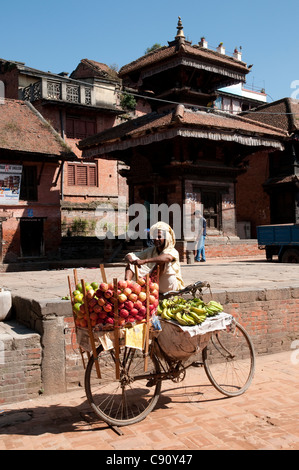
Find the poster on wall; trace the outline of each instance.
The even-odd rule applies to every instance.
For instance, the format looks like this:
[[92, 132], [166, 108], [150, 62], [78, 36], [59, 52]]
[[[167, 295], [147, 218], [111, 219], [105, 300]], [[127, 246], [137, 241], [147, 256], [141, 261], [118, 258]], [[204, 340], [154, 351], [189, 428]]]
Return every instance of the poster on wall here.
[[21, 184], [22, 169], [22, 165], [18, 165], [0, 164], [0, 205], [8, 205], [17, 204], [19, 201], [20, 188]]

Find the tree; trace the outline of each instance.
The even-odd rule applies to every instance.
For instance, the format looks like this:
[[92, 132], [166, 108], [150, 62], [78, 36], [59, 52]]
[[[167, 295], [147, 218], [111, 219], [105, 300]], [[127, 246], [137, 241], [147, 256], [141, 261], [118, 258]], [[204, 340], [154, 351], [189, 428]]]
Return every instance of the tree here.
[[157, 43], [154, 44], [154, 45], [150, 47], [145, 50], [145, 54], [147, 54], [153, 51], [162, 47], [161, 44]]

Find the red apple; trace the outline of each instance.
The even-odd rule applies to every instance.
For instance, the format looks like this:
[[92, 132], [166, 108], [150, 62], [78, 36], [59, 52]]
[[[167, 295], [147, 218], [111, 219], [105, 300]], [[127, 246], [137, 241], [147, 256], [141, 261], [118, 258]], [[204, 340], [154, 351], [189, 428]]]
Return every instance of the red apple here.
[[151, 283], [149, 287], [151, 292], [155, 290], [159, 290], [159, 285], [157, 283], [153, 282], [154, 283]]
[[113, 295], [113, 290], [107, 289], [109, 290], [105, 291], [104, 296], [107, 298], [111, 298]]
[[134, 307], [134, 303], [132, 301], [128, 300], [129, 301], [126, 301], [124, 305], [126, 306], [124, 307], [128, 310], [130, 310]]
[[132, 290], [128, 287], [126, 287], [123, 291], [124, 294], [128, 297], [132, 292]]
[[127, 296], [123, 293], [122, 293], [118, 295], [118, 301], [122, 303], [123, 303], [127, 300]]
[[111, 304], [109, 303], [108, 303], [104, 305], [103, 308], [105, 311], [106, 312], [111, 312], [113, 308]]
[[127, 318], [129, 316], [129, 312], [125, 309], [121, 309], [119, 313], [120, 317], [125, 318]]
[[132, 287], [132, 292], [136, 294], [139, 294], [141, 291], [141, 287], [138, 283], [134, 283], [134, 285]]
[[152, 304], [154, 303], [156, 299], [155, 296], [154, 297], [151, 293], [149, 296], [149, 303]]
[[96, 289], [95, 296], [98, 298], [102, 298], [103, 296], [103, 290], [102, 292], [99, 288], [97, 291]]
[[130, 312], [130, 316], [131, 315], [134, 317], [139, 314], [137, 313], [139, 312], [136, 308], [132, 308]]
[[81, 304], [79, 310], [81, 311], [79, 312], [85, 313], [85, 305], [83, 304]]
[[102, 312], [102, 307], [100, 305], [96, 304], [94, 307], [94, 312], [98, 313]]
[[91, 298], [93, 299], [90, 299], [89, 304], [90, 307], [94, 307], [97, 303], [97, 300], [95, 298]]
[[138, 296], [138, 299], [142, 302], [144, 302], [145, 301], [147, 296], [146, 297], [146, 293], [142, 291]]
[[142, 306], [143, 308], [143, 305], [141, 301], [139, 300], [137, 300], [134, 304], [134, 308], [137, 308], [139, 310]]
[[135, 318], [133, 316], [129, 316], [127, 319], [128, 322], [133, 323], [135, 322]]
[[134, 293], [131, 293], [128, 297], [130, 301], [135, 302], [137, 301], [138, 297], [138, 295]]
[[144, 286], [146, 284], [146, 280], [143, 278], [138, 278], [137, 282], [140, 286]]
[[118, 283], [118, 287], [121, 289], [125, 289], [127, 286], [127, 281], [125, 280], [119, 280]]
[[86, 292], [86, 296], [88, 299], [92, 299], [94, 297], [95, 293], [95, 291], [91, 288]]
[[143, 316], [143, 318], [146, 314], [146, 308], [147, 307], [143, 306], [139, 309], [139, 315]]
[[151, 295], [152, 295], [156, 298], [160, 297], [159, 296], [159, 291], [155, 289], [156, 290], [151, 291]]
[[106, 302], [104, 298], [99, 298], [97, 304], [98, 302], [98, 305], [102, 306], [106, 304]]
[[107, 317], [105, 321], [105, 324], [109, 324], [113, 325], [114, 324], [114, 320], [110, 317]]
[[101, 283], [99, 287], [100, 287], [100, 290], [104, 292], [108, 290], [108, 284], [106, 283]]
[[107, 313], [105, 311], [101, 311], [98, 315], [99, 319], [103, 320], [104, 319], [107, 317]]

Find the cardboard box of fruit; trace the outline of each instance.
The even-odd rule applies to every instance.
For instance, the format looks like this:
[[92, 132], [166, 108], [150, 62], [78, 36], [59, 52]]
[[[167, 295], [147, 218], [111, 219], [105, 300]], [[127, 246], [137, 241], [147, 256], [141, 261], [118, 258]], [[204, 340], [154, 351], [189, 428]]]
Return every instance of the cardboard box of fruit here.
[[[75, 323], [77, 327], [84, 328], [88, 328], [88, 322], [86, 308], [87, 307], [89, 317], [92, 328], [97, 328], [105, 330], [109, 330], [115, 328], [115, 302], [117, 299], [118, 313], [118, 326], [123, 328], [146, 321], [147, 311], [147, 291], [146, 280], [140, 277], [137, 282], [121, 280], [117, 281], [117, 293], [115, 290], [114, 283], [97, 282], [85, 283], [85, 306], [83, 290], [81, 283], [77, 283], [75, 289], [72, 293], [73, 299], [73, 308]], [[149, 291], [148, 302], [149, 314], [150, 318], [156, 311], [159, 303], [159, 287], [157, 283], [149, 280], [148, 293]]]

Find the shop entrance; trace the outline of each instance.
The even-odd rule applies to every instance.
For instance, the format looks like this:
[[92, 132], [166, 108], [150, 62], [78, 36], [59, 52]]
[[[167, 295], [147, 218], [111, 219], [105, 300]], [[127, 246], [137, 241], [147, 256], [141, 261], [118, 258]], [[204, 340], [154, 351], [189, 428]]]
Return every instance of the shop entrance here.
[[44, 222], [43, 218], [21, 218], [20, 221], [20, 245], [21, 257], [40, 257], [44, 255], [44, 238], [43, 234], [44, 230]]

